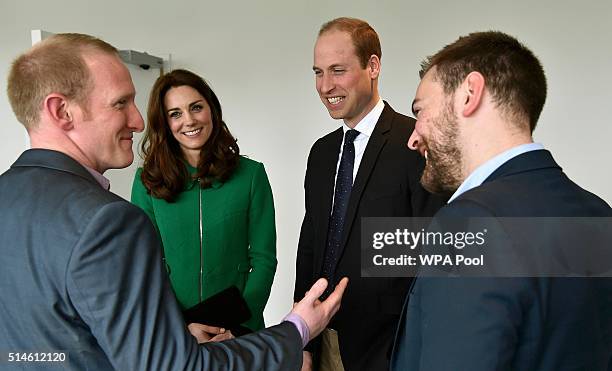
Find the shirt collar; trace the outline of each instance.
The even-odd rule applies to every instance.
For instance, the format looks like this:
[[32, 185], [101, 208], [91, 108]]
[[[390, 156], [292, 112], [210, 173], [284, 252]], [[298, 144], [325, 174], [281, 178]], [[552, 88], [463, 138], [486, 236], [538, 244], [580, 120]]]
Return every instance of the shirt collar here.
[[539, 143], [527, 143], [512, 148], [490, 159], [475, 169], [464, 181], [447, 202], [451, 202], [462, 194], [481, 185], [491, 174], [505, 163], [517, 156], [527, 152], [544, 149], [543, 145]]
[[[358, 139], [363, 134], [368, 137], [370, 137], [381, 115], [384, 108], [384, 102], [380, 97], [379, 100], [372, 110], [353, 128], [360, 132]], [[348, 130], [352, 129], [343, 122], [343, 131], [345, 134]]]
[[[193, 177], [196, 173], [198, 169], [189, 164], [185, 159], [183, 159], [183, 163], [184, 163], [189, 173], [192, 177], [191, 181], [187, 182], [186, 187], [186, 189], [191, 189], [193, 188], [195, 184], [199, 184], [199, 180], [197, 178], [193, 178]], [[211, 188], [220, 188], [223, 184], [223, 183], [216, 179], [214, 179], [211, 184]]]
[[82, 165], [95, 179], [100, 185], [100, 186], [106, 190], [110, 190], [110, 181], [100, 173], [97, 171], [91, 168], [84, 165]]

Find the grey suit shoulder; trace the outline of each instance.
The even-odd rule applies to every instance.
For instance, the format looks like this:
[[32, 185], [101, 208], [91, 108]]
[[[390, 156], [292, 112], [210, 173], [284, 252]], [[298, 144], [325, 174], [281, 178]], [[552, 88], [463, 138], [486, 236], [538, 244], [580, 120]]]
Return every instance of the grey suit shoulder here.
[[[203, 370], [298, 369], [301, 364], [301, 337], [293, 324], [285, 323], [230, 341], [199, 346], [187, 331], [163, 267], [159, 242], [150, 221], [142, 211], [119, 197], [101, 188], [87, 170], [66, 155], [49, 150], [29, 150], [24, 153], [9, 170], [0, 177], [0, 264], [0, 283], [3, 299], [3, 312], [0, 318], [0, 349], [4, 351], [66, 351], [69, 361], [63, 367], [74, 370]], [[49, 364], [27, 364], [30, 369], [47, 369]]]

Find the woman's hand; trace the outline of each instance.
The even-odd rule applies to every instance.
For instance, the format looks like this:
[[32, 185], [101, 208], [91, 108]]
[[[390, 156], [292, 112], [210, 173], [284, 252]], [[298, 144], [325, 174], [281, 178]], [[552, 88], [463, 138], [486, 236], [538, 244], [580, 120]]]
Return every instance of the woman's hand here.
[[187, 326], [191, 335], [195, 337], [198, 343], [202, 343], [211, 341], [215, 342], [222, 341], [235, 338], [230, 331], [220, 327], [211, 326], [197, 323], [191, 323]]

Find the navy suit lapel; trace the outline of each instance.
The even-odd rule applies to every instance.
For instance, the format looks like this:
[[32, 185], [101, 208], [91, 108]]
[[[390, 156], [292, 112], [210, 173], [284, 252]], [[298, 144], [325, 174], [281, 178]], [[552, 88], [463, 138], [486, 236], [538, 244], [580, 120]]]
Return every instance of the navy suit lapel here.
[[355, 215], [366, 185], [375, 166], [379, 155], [387, 140], [387, 134], [391, 127], [391, 123], [393, 120], [394, 112], [388, 104], [386, 104], [368, 142], [363, 156], [352, 188], [344, 224], [342, 240], [340, 247], [341, 251], [340, 256], [342, 255], [352, 228]]
[[534, 151], [526, 152], [511, 159], [494, 171], [483, 183], [489, 182], [502, 177], [519, 173], [547, 168], [557, 168], [561, 171], [561, 167], [557, 164], [548, 150], [536, 150]]

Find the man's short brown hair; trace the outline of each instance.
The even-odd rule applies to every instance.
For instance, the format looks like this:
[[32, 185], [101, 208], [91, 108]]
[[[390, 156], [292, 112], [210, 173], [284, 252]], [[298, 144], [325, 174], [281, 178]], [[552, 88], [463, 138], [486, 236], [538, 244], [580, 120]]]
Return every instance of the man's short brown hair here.
[[322, 25], [319, 31], [319, 36], [329, 31], [336, 30], [346, 32], [350, 35], [354, 45], [356, 54], [360, 62], [362, 68], [366, 68], [368, 62], [371, 56], [375, 55], [381, 60], [382, 54], [379, 38], [375, 30], [366, 22], [360, 19], [345, 17], [341, 17], [330, 21]]
[[40, 113], [45, 97], [52, 93], [59, 93], [78, 103], [82, 108], [86, 109], [88, 97], [93, 85], [90, 72], [83, 58], [83, 53], [96, 51], [112, 54], [118, 54], [117, 49], [111, 45], [97, 38], [88, 35], [73, 33], [66, 33], [62, 34], [56, 34], [42, 41], [20, 56], [13, 63], [9, 74], [7, 91], [10, 103], [17, 118], [27, 129], [35, 128], [40, 119]]
[[486, 86], [494, 101], [503, 113], [521, 122], [529, 124], [529, 129], [533, 132], [545, 102], [547, 90], [546, 78], [542, 66], [536, 56], [525, 46], [513, 37], [498, 31], [472, 33], [459, 38], [422, 62], [420, 74], [421, 78], [431, 69], [435, 66], [435, 74], [434, 78], [442, 84], [445, 94], [450, 95], [456, 90], [469, 73], [475, 71], [481, 73], [484, 77]]

